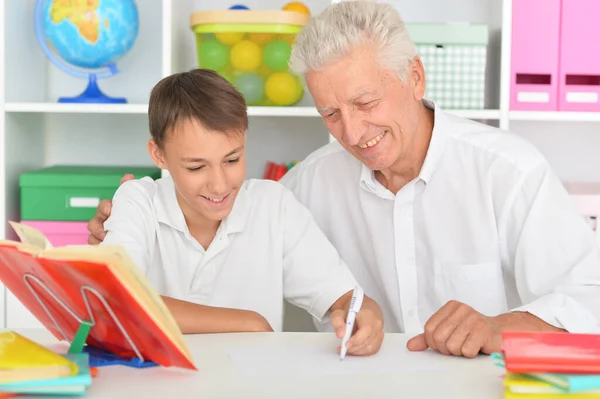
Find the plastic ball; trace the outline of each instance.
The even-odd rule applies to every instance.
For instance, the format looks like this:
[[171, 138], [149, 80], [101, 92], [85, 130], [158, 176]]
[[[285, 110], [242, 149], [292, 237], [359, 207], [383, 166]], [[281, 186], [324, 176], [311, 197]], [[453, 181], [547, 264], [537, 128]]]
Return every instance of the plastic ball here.
[[239, 4], [237, 4], [230, 7], [229, 6], [229, 10], [249, 10], [249, 8], [247, 6]]
[[209, 40], [201, 43], [199, 46], [199, 60], [202, 68], [217, 70], [225, 68], [229, 61], [229, 48], [216, 40]]
[[288, 2], [282, 9], [282, 10], [296, 12], [306, 14], [310, 16], [310, 11], [308, 7], [304, 4], [300, 2]]
[[289, 61], [291, 53], [291, 45], [283, 40], [274, 40], [265, 46], [263, 50], [263, 58], [265, 65], [269, 68], [274, 71], [286, 71], [288, 68]]
[[262, 59], [262, 51], [259, 45], [249, 40], [243, 40], [232, 47], [230, 54], [230, 59], [233, 67], [242, 71], [254, 71], [260, 66]]
[[245, 73], [236, 78], [235, 85], [240, 92], [244, 97], [248, 105], [256, 105], [260, 103], [263, 99], [265, 94], [265, 82], [263, 78], [254, 73]]
[[303, 93], [303, 89], [299, 81], [292, 74], [285, 72], [276, 72], [268, 77], [265, 87], [265, 92], [269, 100], [278, 105], [283, 106], [291, 105], [299, 101]]
[[248, 35], [249, 39], [260, 45], [264, 45], [266, 44], [274, 38], [274, 35], [270, 33], [249, 33]]
[[215, 33], [215, 37], [222, 43], [228, 45], [233, 45], [239, 42], [243, 39], [244, 39], [245, 33], [241, 32], [217, 32], [219, 33]]

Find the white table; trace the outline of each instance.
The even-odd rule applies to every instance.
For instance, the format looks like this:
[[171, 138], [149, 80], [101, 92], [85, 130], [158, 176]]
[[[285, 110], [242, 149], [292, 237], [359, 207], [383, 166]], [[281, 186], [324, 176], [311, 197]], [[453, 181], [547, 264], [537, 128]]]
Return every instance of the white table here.
[[[250, 334], [189, 335], [185, 337], [199, 370], [195, 372], [171, 368], [161, 368], [137, 369], [120, 366], [102, 367], [87, 394], [87, 398], [133, 399], [142, 398], [192, 398], [196, 399], [219, 398], [304, 398], [358, 398], [362, 399], [381, 398], [408, 399], [417, 398], [438, 399], [503, 399], [502, 369], [496, 367], [488, 355], [470, 359], [441, 355], [430, 351], [419, 354], [441, 367], [435, 371], [407, 371], [385, 374], [301, 376], [272, 376], [266, 375], [250, 376], [233, 361], [228, 352], [233, 346], [260, 347], [268, 348], [277, 345], [318, 348], [332, 352], [332, 356], [337, 356], [334, 351], [338, 342], [332, 335], [321, 333], [256, 333]], [[407, 336], [400, 334], [387, 334], [381, 351], [404, 351]], [[56, 341], [47, 331], [35, 330], [16, 330], [20, 333], [44, 345], [56, 345]], [[344, 362], [354, 360], [348, 357]]]

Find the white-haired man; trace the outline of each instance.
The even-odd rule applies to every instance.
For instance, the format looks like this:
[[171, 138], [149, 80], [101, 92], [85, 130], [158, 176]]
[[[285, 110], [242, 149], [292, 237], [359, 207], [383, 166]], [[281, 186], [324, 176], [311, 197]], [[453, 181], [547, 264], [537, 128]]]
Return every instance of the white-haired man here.
[[[407, 343], [410, 350], [434, 349], [443, 353], [470, 357], [499, 350], [502, 330], [578, 331], [598, 331], [600, 316], [600, 253], [590, 228], [578, 214], [564, 188], [535, 148], [515, 135], [488, 126], [449, 115], [424, 98], [426, 83], [424, 69], [398, 12], [391, 5], [372, 2], [354, 1], [333, 4], [309, 23], [298, 36], [292, 54], [292, 65], [303, 77], [327, 128], [338, 141], [314, 152], [281, 180], [312, 213], [366, 292], [380, 304], [384, 313], [385, 331], [417, 334]], [[103, 238], [102, 225], [110, 205], [104, 202], [90, 225], [91, 243]]]

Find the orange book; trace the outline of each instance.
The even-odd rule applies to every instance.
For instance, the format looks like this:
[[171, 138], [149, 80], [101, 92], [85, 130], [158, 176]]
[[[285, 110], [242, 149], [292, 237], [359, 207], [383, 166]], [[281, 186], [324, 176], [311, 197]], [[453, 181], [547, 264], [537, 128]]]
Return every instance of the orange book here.
[[562, 332], [529, 332], [505, 331], [503, 335], [502, 349], [506, 370], [515, 373], [549, 373], [600, 374], [600, 334], [582, 334]]
[[18, 223], [10, 222], [22, 242], [0, 240], [0, 280], [57, 339], [72, 341], [82, 320], [93, 322], [86, 344], [125, 358], [138, 357], [138, 353], [146, 360], [167, 367], [172, 366], [196, 370], [195, 365], [180, 331], [167, 307], [148, 281], [121, 246], [72, 246], [51, 248], [46, 237], [36, 229]]

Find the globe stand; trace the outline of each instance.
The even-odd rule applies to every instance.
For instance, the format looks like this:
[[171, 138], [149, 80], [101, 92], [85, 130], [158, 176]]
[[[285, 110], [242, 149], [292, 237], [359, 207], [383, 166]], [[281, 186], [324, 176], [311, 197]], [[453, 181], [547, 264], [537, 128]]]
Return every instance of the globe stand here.
[[97, 83], [97, 78], [96, 74], [89, 74], [89, 80], [87, 88], [85, 89], [83, 93], [76, 97], [60, 97], [58, 101], [60, 103], [117, 103], [122, 104], [128, 101], [124, 98], [118, 98], [110, 97], [103, 93], [100, 89]]

